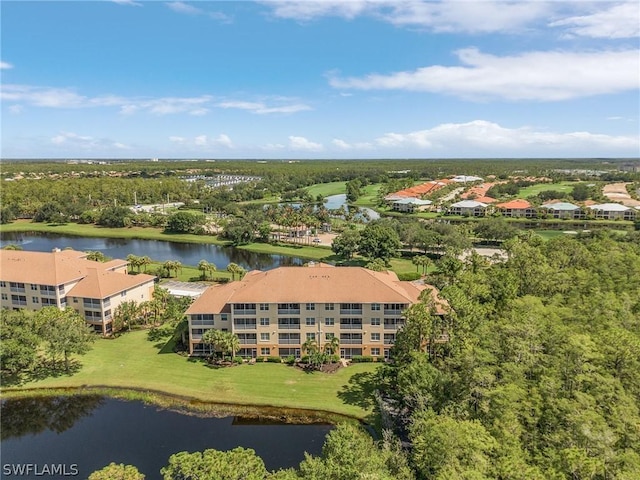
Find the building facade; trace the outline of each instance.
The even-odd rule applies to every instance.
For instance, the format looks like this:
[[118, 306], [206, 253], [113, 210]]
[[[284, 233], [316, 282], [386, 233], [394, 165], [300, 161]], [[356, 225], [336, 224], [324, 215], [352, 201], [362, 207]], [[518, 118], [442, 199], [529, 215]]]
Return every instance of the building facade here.
[[437, 303], [437, 314], [445, 315], [444, 302], [438, 298], [434, 287], [399, 280], [393, 272], [377, 272], [357, 267], [334, 267], [324, 264], [315, 264], [308, 267], [282, 267], [265, 272], [251, 271], [240, 281], [211, 287], [190, 306], [186, 313], [189, 324], [189, 353], [193, 355], [206, 355], [212, 353], [210, 346], [202, 343], [202, 335], [211, 328], [235, 333], [240, 341], [241, 349], [238, 354], [247, 358], [274, 356], [286, 357], [292, 355], [299, 358], [302, 354], [302, 345], [310, 338], [321, 348], [335, 337], [339, 339], [339, 355], [347, 360], [358, 354], [382, 358], [388, 357], [398, 331], [404, 324], [403, 311], [418, 301], [422, 291], [429, 289]]
[[127, 301], [134, 301], [138, 303], [152, 299], [155, 282], [154, 276], [144, 274], [132, 275], [127, 274], [128, 263], [124, 260], [114, 260], [103, 263], [86, 259], [87, 253], [70, 250], [55, 250], [50, 253], [7, 250], [0, 250], [0, 308], [38, 310], [45, 307], [52, 306], [62, 309], [70, 306], [81, 314], [97, 333], [110, 334], [112, 330], [113, 313], [120, 304]]

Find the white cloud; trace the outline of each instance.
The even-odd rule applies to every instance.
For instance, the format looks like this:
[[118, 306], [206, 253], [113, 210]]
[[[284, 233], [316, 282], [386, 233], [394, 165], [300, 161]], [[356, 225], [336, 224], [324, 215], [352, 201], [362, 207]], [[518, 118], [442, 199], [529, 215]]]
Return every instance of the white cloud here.
[[482, 32], [514, 31], [523, 29], [532, 23], [549, 15], [551, 8], [551, 2], [495, 1], [491, 0], [477, 1], [419, 1], [333, 0], [319, 1], [273, 1], [264, 3], [271, 7], [273, 13], [276, 17], [301, 21], [309, 21], [317, 18], [333, 16], [350, 20], [358, 16], [367, 15], [395, 25], [425, 28], [438, 32], [448, 32], [459, 31], [475, 33]]
[[8, 69], [12, 69], [13, 67], [13, 65], [7, 62], [1, 61], [0, 62], [0, 70]]
[[140, 7], [144, 5], [140, 2], [137, 2], [133, 0], [110, 0], [114, 3], [121, 5], [129, 6], [133, 6]]
[[166, 5], [172, 10], [178, 13], [190, 15], [200, 15], [207, 16], [212, 19], [220, 21], [224, 23], [229, 23], [233, 20], [231, 17], [221, 12], [217, 11], [208, 11], [203, 9], [181, 1], [176, 1], [174, 2], [167, 2]]
[[476, 120], [466, 123], [455, 123], [442, 124], [430, 129], [404, 133], [388, 133], [373, 140], [377, 145], [384, 148], [399, 150], [406, 149], [421, 152], [429, 151], [438, 152], [447, 152], [476, 151], [480, 157], [486, 152], [502, 152], [504, 156], [515, 155], [529, 155], [533, 152], [552, 154], [581, 151], [587, 151], [592, 148], [598, 151], [637, 151], [640, 147], [640, 136], [614, 136], [584, 132], [560, 133], [534, 129], [530, 127], [512, 128], [503, 127], [496, 123], [482, 120]]
[[450, 94], [465, 98], [479, 100], [495, 98], [518, 100], [554, 101], [603, 94], [610, 94], [639, 89], [640, 51], [636, 50], [584, 52], [541, 51], [501, 57], [483, 53], [474, 47], [456, 51], [461, 66], [434, 65], [411, 71], [403, 71], [386, 75], [372, 74], [363, 77], [339, 78], [335, 76], [329, 76], [330, 84], [337, 89], [388, 90], [403, 90]]
[[311, 110], [310, 106], [300, 103], [295, 103], [276, 106], [268, 106], [261, 102], [237, 101], [226, 101], [218, 104], [216, 106], [227, 109], [237, 109], [246, 110], [257, 114], [261, 114], [284, 113], [282, 114], [296, 113], [302, 111]]
[[332, 145], [340, 150], [369, 150], [373, 148], [372, 144], [368, 142], [358, 142], [351, 144], [341, 139], [332, 139]]
[[568, 27], [567, 30], [570, 34], [577, 36], [583, 36], [595, 38], [630, 38], [640, 36], [640, 6], [636, 1], [619, 4], [615, 4], [606, 10], [597, 11], [584, 15], [566, 18], [549, 23], [550, 27]]
[[9, 111], [13, 114], [19, 114], [23, 112], [24, 108], [22, 105], [12, 105], [9, 107]]
[[76, 149], [76, 151], [91, 152], [98, 153], [107, 151], [114, 148], [118, 150], [127, 150], [132, 148], [123, 143], [114, 141], [106, 138], [97, 138], [90, 136], [82, 135], [72, 132], [62, 132], [50, 138], [50, 144], [67, 149]]
[[229, 136], [225, 134], [221, 134], [214, 138], [209, 138], [207, 135], [203, 134], [190, 138], [179, 136], [170, 136], [168, 141], [181, 145], [185, 147], [201, 149], [209, 149], [217, 147], [222, 147], [230, 149], [234, 148], [233, 142]]
[[323, 150], [323, 146], [321, 144], [313, 142], [301, 136], [289, 136], [289, 148], [293, 150], [315, 151], [319, 151]]

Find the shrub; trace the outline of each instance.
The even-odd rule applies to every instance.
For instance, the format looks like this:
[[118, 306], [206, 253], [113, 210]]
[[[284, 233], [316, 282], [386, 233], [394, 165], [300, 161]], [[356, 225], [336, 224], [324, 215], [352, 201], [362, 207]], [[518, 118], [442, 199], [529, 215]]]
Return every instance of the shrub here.
[[299, 363], [308, 364], [310, 359], [309, 355], [306, 355], [301, 358]]
[[293, 365], [295, 362], [295, 357], [292, 355], [289, 356], [284, 359], [286, 360], [284, 360], [287, 365]]
[[421, 278], [421, 276], [419, 272], [403, 272], [405, 273], [400, 273], [397, 275], [399, 280], [404, 281], [410, 281], [417, 280]]
[[233, 359], [233, 363], [240, 364], [242, 364], [244, 360], [243, 357], [239, 356], [235, 356]]
[[267, 356], [269, 357], [264, 357], [267, 359], [264, 361], [271, 363], [282, 363], [282, 359], [280, 357], [276, 356]]
[[360, 355], [356, 355], [351, 358], [352, 363], [369, 363], [374, 362], [374, 358], [371, 356]]
[[211, 279], [213, 282], [220, 283], [227, 283], [231, 280], [229, 278], [225, 277], [215, 277]]

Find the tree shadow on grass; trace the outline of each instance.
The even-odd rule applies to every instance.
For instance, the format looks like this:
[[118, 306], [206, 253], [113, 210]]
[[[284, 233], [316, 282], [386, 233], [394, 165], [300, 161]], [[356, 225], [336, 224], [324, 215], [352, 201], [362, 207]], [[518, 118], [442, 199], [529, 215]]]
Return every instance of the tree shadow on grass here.
[[358, 406], [364, 409], [371, 409], [375, 404], [374, 393], [378, 386], [375, 374], [370, 372], [355, 373], [338, 393], [338, 397], [346, 404]]
[[376, 403], [374, 393], [378, 387], [377, 379], [375, 374], [371, 372], [355, 373], [338, 393], [338, 397], [346, 404], [357, 406], [365, 410], [372, 410], [372, 413], [366, 417], [365, 422], [372, 425], [376, 420], [375, 409]]
[[43, 380], [49, 378], [55, 378], [65, 376], [72, 376], [81, 370], [82, 365], [76, 358], [69, 360], [69, 370], [65, 369], [64, 361], [58, 361], [54, 362], [48, 361], [41, 361], [30, 371], [17, 374], [11, 374], [4, 371], [0, 377], [3, 387], [18, 387], [28, 383]]

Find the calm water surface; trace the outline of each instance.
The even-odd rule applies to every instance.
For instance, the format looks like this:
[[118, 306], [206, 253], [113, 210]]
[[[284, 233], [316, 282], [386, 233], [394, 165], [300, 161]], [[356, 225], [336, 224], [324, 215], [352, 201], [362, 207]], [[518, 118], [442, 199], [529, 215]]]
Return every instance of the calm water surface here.
[[[135, 401], [131, 402], [87, 395], [6, 400], [1, 403], [2, 465], [24, 463], [77, 465], [79, 478], [86, 478], [92, 472], [112, 462], [134, 465], [151, 480], [161, 478], [160, 469], [167, 464], [171, 454], [183, 451], [201, 451], [206, 449], [229, 450], [239, 446], [254, 449], [269, 470], [299, 466], [306, 452], [319, 455], [326, 436], [333, 426], [327, 425], [302, 425], [263, 423], [236, 417], [215, 418], [194, 416], [162, 409]], [[1, 478], [26, 478], [6, 476]]]
[[248, 270], [256, 269], [267, 270], [280, 266], [301, 265], [306, 261], [300, 258], [277, 255], [253, 253], [231, 247], [224, 247], [216, 245], [196, 244], [151, 240], [95, 238], [68, 236], [45, 233], [3, 233], [0, 242], [0, 247], [10, 244], [17, 244], [27, 251], [40, 251], [49, 252], [56, 248], [63, 249], [69, 247], [79, 251], [100, 251], [109, 257], [125, 259], [127, 255], [148, 256], [157, 261], [175, 260], [179, 261], [184, 265], [196, 265], [203, 259], [211, 263], [215, 263], [218, 269], [223, 270], [231, 262], [236, 263]]

